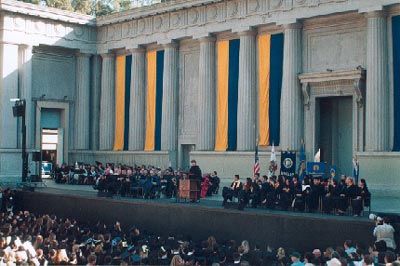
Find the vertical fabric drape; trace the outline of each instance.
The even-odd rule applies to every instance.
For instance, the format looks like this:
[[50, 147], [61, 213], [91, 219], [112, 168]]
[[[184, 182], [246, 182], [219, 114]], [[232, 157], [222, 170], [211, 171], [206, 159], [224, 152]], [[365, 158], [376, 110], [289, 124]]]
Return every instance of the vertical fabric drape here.
[[238, 97], [239, 58], [240, 40], [236, 39], [234, 40], [226, 41], [226, 40], [217, 42], [217, 57], [218, 55], [217, 64], [217, 118], [215, 151], [232, 151], [236, 150], [237, 138], [237, 119]]
[[146, 123], [146, 131], [145, 150], [148, 151], [161, 150], [161, 134], [162, 112], [163, 88], [164, 50], [159, 51], [151, 51], [147, 53], [147, 100]]
[[116, 91], [115, 102], [115, 130], [114, 145], [113, 150], [115, 151], [124, 150], [124, 140], [125, 118], [125, 79], [126, 72], [125, 74], [126, 62], [126, 55], [120, 55], [116, 57], [116, 72], [115, 77], [116, 81], [115, 82], [116, 86], [115, 87]]
[[393, 52], [393, 68], [394, 90], [394, 95], [393, 99], [394, 103], [394, 108], [393, 112], [394, 120], [394, 138], [393, 151], [400, 151], [400, 16], [394, 16], [392, 19], [392, 30]]
[[128, 151], [129, 143], [129, 132], [130, 122], [129, 124], [130, 118], [129, 114], [130, 104], [130, 100], [131, 78], [132, 59], [132, 55], [128, 55], [127, 57], [126, 55], [125, 74], [125, 109], [124, 134], [124, 145], [123, 149]]
[[278, 146], [280, 142], [280, 114], [281, 92], [282, 87], [283, 65], [283, 56], [284, 40], [284, 36], [281, 32], [280, 34], [275, 34], [271, 36], [271, 47], [270, 66], [271, 70], [270, 77], [270, 99], [269, 108], [270, 145], [273, 143]]
[[269, 146], [269, 132], [270, 134], [269, 125], [269, 99], [270, 77], [270, 53], [271, 39], [271, 35], [260, 35], [258, 41], [259, 58], [258, 62], [259, 78], [259, 138], [259, 146]]
[[147, 98], [146, 121], [146, 126], [145, 149], [147, 151], [153, 151], [155, 147], [155, 121], [156, 117], [155, 113], [156, 97], [156, 59], [157, 55], [156, 51], [151, 51], [147, 53]]
[[217, 102], [217, 117], [215, 151], [226, 151], [228, 147], [228, 87], [229, 47], [229, 41], [218, 41], [217, 44]]
[[164, 54], [164, 50], [160, 50], [162, 51], [157, 51], [156, 68], [156, 104], [155, 109], [156, 107], [155, 118], [155, 145], [154, 150], [161, 150], [161, 137], [162, 131], [161, 133], [162, 113], [163, 90], [163, 86]]
[[239, 61], [240, 41], [239, 39], [229, 40], [229, 66], [228, 89], [228, 146], [227, 151], [235, 151], [237, 146], [237, 121], [238, 99], [238, 91], [239, 69]]
[[259, 36], [258, 43], [258, 50], [259, 64], [258, 68], [259, 72], [259, 126], [260, 146], [275, 145], [279, 145], [280, 139], [280, 104], [282, 80], [283, 68], [283, 34], [276, 34], [270, 35], [268, 34]]

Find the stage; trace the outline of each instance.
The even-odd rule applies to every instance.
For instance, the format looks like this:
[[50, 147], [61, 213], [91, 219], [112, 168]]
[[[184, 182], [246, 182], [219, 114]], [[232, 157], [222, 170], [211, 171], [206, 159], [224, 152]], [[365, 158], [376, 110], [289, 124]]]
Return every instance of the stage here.
[[188, 236], [196, 240], [205, 240], [209, 235], [213, 235], [219, 240], [234, 239], [238, 241], [246, 239], [252, 244], [258, 243], [263, 247], [268, 244], [276, 248], [280, 246], [295, 249], [299, 251], [309, 251], [315, 248], [323, 248], [341, 245], [347, 238], [357, 242], [373, 243], [372, 231], [374, 227], [374, 223], [366, 217], [339, 216], [316, 213], [306, 213], [286, 211], [269, 210], [261, 208], [255, 209], [247, 208], [243, 211], [222, 208], [221, 196], [217, 195], [210, 198], [202, 199], [199, 203], [177, 202], [175, 198], [169, 199], [164, 198], [151, 200], [117, 197], [98, 197], [97, 192], [89, 186], [65, 185], [35, 187], [33, 191], [19, 191], [18, 196], [23, 208], [33, 212], [55, 214], [61, 217], [70, 217], [83, 221], [94, 221], [101, 220], [110, 225], [117, 220], [121, 222], [123, 229], [127, 229], [134, 225], [141, 229], [160, 234], [170, 234]]

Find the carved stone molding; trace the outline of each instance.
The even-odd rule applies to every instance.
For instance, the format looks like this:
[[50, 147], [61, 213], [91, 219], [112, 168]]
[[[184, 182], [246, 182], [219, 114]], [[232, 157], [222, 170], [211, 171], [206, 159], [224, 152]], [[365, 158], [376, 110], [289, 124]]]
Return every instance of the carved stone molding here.
[[365, 70], [357, 67], [357, 70], [324, 72], [320, 73], [305, 73], [298, 75], [298, 77], [302, 85], [304, 104], [309, 110], [311, 96], [316, 96], [320, 97], [327, 96], [354, 96], [360, 108], [362, 107], [362, 104], [365, 87]]
[[304, 104], [307, 108], [308, 109], [309, 109], [310, 99], [310, 89], [309, 84], [308, 82], [304, 82], [302, 85], [302, 90], [303, 94]]

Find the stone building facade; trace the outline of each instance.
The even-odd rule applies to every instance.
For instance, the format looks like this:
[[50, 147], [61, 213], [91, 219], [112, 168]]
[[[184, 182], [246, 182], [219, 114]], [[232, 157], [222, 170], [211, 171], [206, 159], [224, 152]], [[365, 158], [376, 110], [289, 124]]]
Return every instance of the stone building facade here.
[[[309, 161], [319, 148], [322, 152], [322, 159], [337, 166], [341, 173], [352, 174], [352, 157], [357, 156], [360, 166], [360, 174], [369, 180], [372, 187], [385, 188], [386, 184], [400, 184], [398, 140], [397, 98], [396, 75], [400, 76], [396, 63], [394, 41], [400, 35], [399, 28], [393, 26], [400, 14], [400, 4], [395, 0], [177, 0], [96, 18], [9, 0], [0, 3], [1, 36], [0, 55], [0, 176], [4, 179], [18, 179], [21, 160], [21, 146], [20, 121], [13, 117], [11, 98], [26, 98], [27, 116], [27, 147], [30, 152], [41, 150], [43, 128], [56, 130], [57, 146], [55, 163], [80, 161], [92, 163], [96, 161], [188, 168], [190, 158], [196, 158], [204, 172], [215, 170], [223, 177], [230, 178], [235, 172], [245, 177], [252, 174], [255, 144], [267, 135], [267, 140], [260, 144], [261, 171], [265, 174], [273, 141], [277, 151], [285, 150], [298, 151], [303, 140]], [[278, 70], [278, 100], [269, 103], [271, 107], [266, 109], [261, 100], [262, 36], [271, 36], [270, 47], [279, 33], [282, 37], [282, 61], [270, 66], [272, 72]], [[238, 46], [237, 54], [230, 58], [228, 72], [238, 67], [234, 83], [236, 104], [226, 103], [222, 93], [223, 61], [224, 47], [233, 47], [233, 39]], [[264, 132], [261, 109], [278, 114], [270, 118], [268, 133]], [[270, 48], [268, 54], [271, 58], [276, 55]], [[235, 126], [224, 126], [221, 119]], [[233, 147], [228, 146], [229, 138], [233, 138]], [[219, 117], [224, 111], [228, 117]]]

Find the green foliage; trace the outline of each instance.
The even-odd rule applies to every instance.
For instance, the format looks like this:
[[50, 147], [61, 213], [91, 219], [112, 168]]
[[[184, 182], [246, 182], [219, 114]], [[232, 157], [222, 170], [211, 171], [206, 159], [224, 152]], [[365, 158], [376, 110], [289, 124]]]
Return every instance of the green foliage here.
[[161, 2], [165, 2], [165, 0], [18, 0], [28, 3], [37, 4], [41, 4], [45, 6], [50, 7], [57, 8], [65, 10], [78, 12], [84, 14], [96, 16], [101, 16], [130, 9], [134, 7], [150, 5]]
[[64, 10], [73, 11], [73, 9], [70, 1], [68, 0], [44, 0], [44, 2], [46, 6], [60, 9]]

